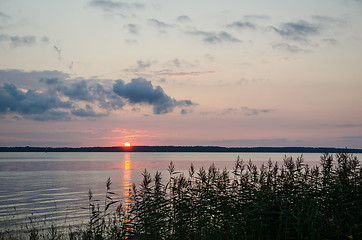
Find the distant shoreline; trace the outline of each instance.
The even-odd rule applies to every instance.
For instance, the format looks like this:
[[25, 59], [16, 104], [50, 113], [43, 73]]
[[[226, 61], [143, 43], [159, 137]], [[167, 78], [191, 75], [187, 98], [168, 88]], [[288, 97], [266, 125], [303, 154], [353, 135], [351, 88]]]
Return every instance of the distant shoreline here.
[[362, 149], [335, 148], [327, 147], [230, 147], [208, 146], [147, 146], [117, 147], [80, 147], [76, 148], [68, 147], [30, 147], [0, 147], [0, 152], [248, 152], [253, 153], [251, 152], [259, 153], [263, 152], [272, 153], [326, 153], [324, 152], [333, 153], [338, 153], [342, 152], [353, 153], [362, 153]]

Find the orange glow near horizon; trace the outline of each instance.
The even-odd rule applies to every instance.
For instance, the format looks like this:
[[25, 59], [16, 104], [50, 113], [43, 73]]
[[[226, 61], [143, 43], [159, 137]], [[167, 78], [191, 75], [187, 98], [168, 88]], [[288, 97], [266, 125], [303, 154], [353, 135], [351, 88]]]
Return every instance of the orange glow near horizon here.
[[124, 145], [124, 147], [130, 147], [131, 146], [130, 142], [125, 142]]

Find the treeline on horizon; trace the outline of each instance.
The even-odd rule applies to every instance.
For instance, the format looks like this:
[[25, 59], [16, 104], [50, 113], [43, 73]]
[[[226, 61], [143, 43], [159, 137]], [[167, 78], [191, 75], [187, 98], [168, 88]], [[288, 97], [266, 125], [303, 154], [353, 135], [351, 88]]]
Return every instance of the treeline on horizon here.
[[121, 147], [73, 147], [33, 147], [28, 146], [24, 147], [0, 147], [0, 152], [247, 152], [251, 153], [256, 152], [281, 153], [343, 153], [341, 152], [350, 153], [362, 153], [362, 149], [335, 148], [329, 147], [231, 147], [209, 146], [143, 146]]

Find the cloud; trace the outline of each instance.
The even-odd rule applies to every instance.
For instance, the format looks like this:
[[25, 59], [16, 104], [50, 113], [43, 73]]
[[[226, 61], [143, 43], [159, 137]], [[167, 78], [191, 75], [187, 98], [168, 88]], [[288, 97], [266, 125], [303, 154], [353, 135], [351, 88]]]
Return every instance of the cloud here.
[[82, 81], [73, 82], [70, 86], [62, 85], [57, 88], [58, 91], [62, 93], [66, 96], [70, 98], [70, 99], [88, 101], [92, 101], [93, 99], [93, 95], [92, 97], [91, 92], [87, 85], [87, 84], [85, 80], [80, 80]]
[[139, 32], [138, 26], [134, 24], [129, 24], [126, 26], [128, 30], [130, 33], [135, 34], [137, 35]]
[[34, 114], [27, 116], [25, 116], [26, 119], [30, 119], [38, 121], [67, 121], [71, 120], [71, 117], [70, 117], [68, 112], [64, 111], [56, 111], [52, 110], [41, 114]]
[[[6, 71], [0, 70], [0, 103], [0, 117], [2, 118], [7, 116], [20, 119], [30, 119], [38, 121], [58, 121], [71, 120], [75, 118], [96, 118], [108, 116], [111, 112], [122, 109], [128, 103], [132, 105], [137, 104], [147, 104], [152, 106], [154, 114], [161, 114], [171, 112], [176, 107], [181, 107], [186, 108], [195, 104], [189, 100], [177, 100], [167, 95], [160, 86], [154, 87], [151, 82], [141, 78], [133, 80], [127, 84], [120, 80], [116, 81], [103, 81], [79, 79], [66, 79], [68, 75], [57, 72], [48, 72], [50, 77], [46, 77], [46, 72], [23, 72], [16, 70]], [[35, 85], [34, 78], [40, 76]], [[9, 83], [14, 79], [19, 79], [13, 83]], [[24, 84], [28, 79], [28, 84]]]
[[118, 10], [137, 9], [145, 7], [142, 5], [144, 4], [136, 3], [138, 2], [132, 3], [128, 3], [124, 1], [120, 1], [104, 0], [93, 0], [89, 2], [89, 4], [90, 6], [97, 7], [101, 8], [102, 10], [108, 12], [112, 12]]
[[[102, 109], [108, 111], [122, 109], [125, 104], [111, 89], [105, 89], [104, 86], [98, 83], [88, 84], [86, 80], [80, 80], [71, 82], [66, 84], [61, 81], [57, 81], [57, 79], [42, 79], [42, 80], [53, 87], [49, 89], [53, 89], [57, 92], [67, 97], [73, 101], [79, 101], [86, 102], [90, 104], [93, 103], [97, 105]], [[93, 116], [106, 116], [103, 114], [93, 114]], [[90, 108], [87, 109], [88, 113]]]
[[224, 110], [223, 110], [221, 114], [222, 115], [227, 115], [233, 113], [234, 113], [238, 110], [235, 108], [228, 108]]
[[322, 124], [322, 126], [332, 127], [341, 128], [358, 128], [362, 127], [362, 124], [351, 124], [345, 123], [347, 124]]
[[69, 74], [63, 72], [57, 71], [38, 71], [26, 72], [18, 70], [0, 70], [0, 83], [11, 83], [15, 85], [19, 88], [24, 88], [28, 89], [31, 88], [42, 88], [43, 86], [43, 82], [38, 80], [41, 79], [56, 79], [57, 81], [69, 79]]
[[139, 43], [137, 42], [139, 41], [132, 39], [126, 39], [125, 42], [127, 45], [131, 45]]
[[59, 96], [50, 91], [42, 92], [38, 92], [34, 90], [20, 91], [16, 86], [12, 84], [4, 83], [0, 88], [0, 114], [12, 113], [16, 113], [22, 115], [31, 115], [36, 114], [40, 115], [51, 111], [52, 110], [61, 108], [68, 109], [72, 107], [72, 103], [69, 101], [62, 101]]
[[252, 147], [259, 146], [285, 146], [289, 143], [290, 144], [292, 144], [296, 142], [292, 142], [285, 138], [278, 138], [276, 139], [232, 139], [218, 140], [211, 142], [214, 144], [220, 145], [237, 146], [254, 146]]
[[102, 113], [98, 113], [94, 111], [90, 105], [86, 105], [86, 109], [78, 108], [79, 109], [74, 109], [71, 111], [72, 115], [80, 117], [101, 117], [106, 116], [109, 114]]
[[362, 140], [362, 136], [343, 136], [342, 139], [349, 140]]
[[185, 115], [189, 114], [193, 112], [191, 109], [181, 109], [180, 113], [183, 115]]
[[131, 82], [126, 84], [121, 80], [116, 81], [113, 87], [113, 91], [118, 95], [128, 100], [132, 104], [147, 104], [153, 106], [153, 112], [156, 114], [162, 114], [167, 113], [173, 111], [173, 108], [177, 106], [189, 106], [196, 105], [189, 100], [177, 100], [167, 95], [160, 86], [154, 87], [151, 82], [145, 79], [141, 78], [133, 79], [132, 78]]
[[335, 25], [342, 26], [345, 24], [346, 24], [346, 20], [344, 19], [337, 18], [326, 16], [316, 15], [312, 17], [314, 20], [321, 24], [328, 25], [330, 25], [337, 26]]
[[158, 28], [169, 28], [173, 27], [173, 25], [165, 23], [166, 22], [162, 22], [156, 19], [148, 19], [149, 23]]
[[213, 71], [209, 71], [199, 72], [194, 71], [188, 72], [176, 72], [171, 70], [165, 69], [167, 70], [163, 70], [159, 71], [153, 73], [160, 76], [175, 77], [194, 77], [207, 75], [211, 74], [215, 74], [217, 72]]
[[61, 58], [61, 49], [55, 45], [54, 44], [53, 48], [57, 53], [59, 61]]
[[152, 64], [153, 63], [149, 60], [145, 61], [141, 60], [138, 60], [136, 63], [136, 65], [130, 68], [126, 69], [124, 69], [124, 71], [129, 72], [136, 72], [134, 73], [142, 72], [150, 68]]
[[150, 61], [144, 61], [141, 60], [137, 61], [137, 71], [142, 71], [150, 67], [151, 65]]
[[243, 17], [243, 19], [248, 20], [266, 20], [270, 19], [270, 17], [266, 15], [247, 15]]
[[49, 38], [45, 36], [44, 35], [41, 39], [41, 42], [46, 43], [50, 42], [49, 41]]
[[319, 34], [322, 28], [318, 25], [312, 24], [302, 20], [299, 20], [301, 21], [283, 23], [279, 28], [273, 27], [270, 28], [273, 30], [281, 36], [285, 38], [300, 42], [308, 42], [308, 38], [311, 36]]
[[181, 22], [182, 23], [186, 22], [190, 22], [191, 20], [188, 16], [184, 15], [179, 16], [177, 17], [177, 21]]
[[0, 34], [0, 42], [8, 41], [9, 39], [9, 37], [8, 36], [4, 34]]
[[[121, 109], [125, 104], [123, 100], [113, 92], [111, 88], [107, 89], [98, 83], [89, 83], [84, 80], [64, 80], [68, 75], [56, 71], [40, 72], [22, 72], [15, 69], [10, 71], [0, 71], [0, 82], [4, 82], [0, 87], [0, 116], [17, 114], [27, 119], [31, 119], [39, 121], [54, 120], [71, 120], [71, 115], [82, 117], [100, 117], [105, 116], [111, 111]], [[102, 112], [96, 113], [90, 105], [98, 107]], [[89, 106], [84, 110], [81, 106]], [[10, 84], [13, 80], [17, 80]], [[38, 79], [35, 83], [35, 78]], [[15, 84], [20, 86], [19, 88]]]
[[234, 37], [230, 34], [224, 31], [216, 33], [214, 32], [209, 32], [201, 31], [195, 30], [197, 31], [191, 31], [187, 32], [187, 34], [195, 36], [201, 36], [203, 41], [207, 43], [215, 44], [220, 43], [227, 42], [238, 43], [242, 42], [242, 41]]
[[246, 29], [256, 29], [256, 28], [255, 24], [252, 23], [248, 21], [237, 21], [227, 25], [226, 27], [230, 28], [234, 28], [239, 30]]
[[322, 42], [325, 42], [332, 45], [336, 45], [338, 42], [336, 39], [332, 38], [327, 38], [322, 40], [324, 41]]
[[2, 12], [0, 12], [0, 17], [2, 18], [6, 18], [7, 19], [12, 18], [10, 16]]
[[27, 35], [25, 36], [11, 36], [10, 39], [10, 45], [15, 48], [16, 47], [27, 45], [26, 46], [32, 45], [36, 43], [36, 37], [31, 35]]
[[190, 63], [186, 61], [178, 59], [179, 58], [175, 58], [172, 60], [167, 61], [166, 65], [169, 66], [179, 68], [190, 68], [195, 67], [195, 64]]
[[74, 61], [71, 61], [70, 65], [69, 63], [69, 70], [72, 70], [74, 65]]
[[244, 115], [249, 116], [256, 116], [262, 113], [267, 113], [271, 111], [267, 109], [254, 109], [246, 107], [243, 107], [241, 108], [244, 114]]
[[[37, 44], [37, 37], [33, 35], [17, 36], [10, 36], [6, 34], [0, 34], [0, 42], [9, 42], [10, 46], [14, 48], [24, 46], [31, 46]], [[44, 43], [48, 43], [49, 42], [49, 38], [45, 36], [43, 36], [40, 40], [40, 42]]]
[[271, 47], [274, 49], [281, 50], [285, 50], [292, 53], [306, 52], [307, 51], [295, 45], [291, 45], [287, 43], [277, 43], [279, 44], [275, 44]]

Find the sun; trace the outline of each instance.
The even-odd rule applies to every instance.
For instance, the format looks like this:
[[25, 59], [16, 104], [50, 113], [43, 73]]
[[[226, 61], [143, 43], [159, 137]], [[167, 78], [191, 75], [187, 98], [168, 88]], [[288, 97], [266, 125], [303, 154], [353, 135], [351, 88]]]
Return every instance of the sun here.
[[125, 142], [124, 145], [124, 147], [130, 147], [131, 146], [130, 142]]

